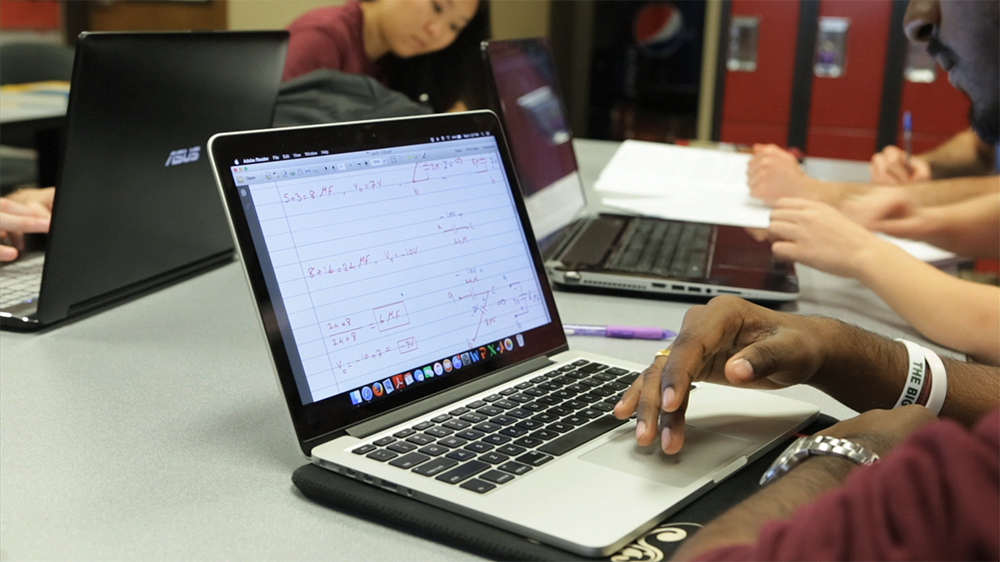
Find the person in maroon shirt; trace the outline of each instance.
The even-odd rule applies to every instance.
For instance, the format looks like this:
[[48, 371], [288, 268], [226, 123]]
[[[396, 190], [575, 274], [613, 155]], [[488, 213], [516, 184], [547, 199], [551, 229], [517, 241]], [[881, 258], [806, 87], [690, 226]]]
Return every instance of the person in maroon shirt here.
[[290, 39], [283, 80], [287, 81], [319, 69], [330, 69], [371, 76], [417, 100], [429, 103], [438, 111], [452, 109], [459, 101], [480, 103], [473, 91], [480, 89], [483, 82], [473, 83], [478, 74], [471, 70], [478, 66], [478, 43], [489, 35], [488, 4], [485, 0], [351, 0], [342, 5], [318, 8], [304, 14], [289, 25]]
[[[715, 560], [850, 559], [999, 559], [1000, 547], [1000, 368], [941, 357], [948, 381], [939, 420], [921, 404], [883, 411], [897, 401], [910, 377], [910, 356], [905, 345], [830, 318], [795, 315], [767, 309], [728, 295], [690, 309], [669, 354], [659, 357], [640, 375], [613, 410], [621, 419], [637, 414], [637, 443], [648, 446], [658, 439], [666, 454], [679, 453], [685, 441], [684, 416], [692, 380], [769, 389], [808, 383], [864, 414], [835, 424], [820, 434], [849, 440], [883, 458], [878, 463], [862, 466], [839, 456], [810, 456], [753, 496], [706, 525], [677, 551], [677, 558]], [[923, 388], [932, 392], [939, 379], [935, 374]], [[921, 391], [917, 404], [927, 398]]]

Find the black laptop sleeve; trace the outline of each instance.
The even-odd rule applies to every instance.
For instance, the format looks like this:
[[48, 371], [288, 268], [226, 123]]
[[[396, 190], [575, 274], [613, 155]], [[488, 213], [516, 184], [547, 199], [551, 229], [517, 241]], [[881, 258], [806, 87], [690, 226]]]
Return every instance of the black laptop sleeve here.
[[[548, 546], [439, 508], [380, 489], [334, 473], [308, 463], [293, 472], [292, 482], [308, 498], [327, 507], [482, 556], [499, 560], [583, 560], [578, 555]], [[643, 536], [610, 557], [614, 562], [663, 560], [669, 558], [685, 539], [725, 510], [747, 498], [757, 490], [759, 478], [770, 464], [794, 438], [785, 441], [658, 525]], [[801, 433], [809, 434], [825, 428], [837, 421], [831, 417], [822, 415]]]

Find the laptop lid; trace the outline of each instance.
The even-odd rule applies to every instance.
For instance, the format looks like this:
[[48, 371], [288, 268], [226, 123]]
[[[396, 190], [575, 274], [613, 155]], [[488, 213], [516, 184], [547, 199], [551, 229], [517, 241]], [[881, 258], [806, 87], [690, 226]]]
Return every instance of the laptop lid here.
[[473, 112], [215, 135], [209, 142], [210, 154], [281, 386], [303, 451], [308, 455], [312, 447], [342, 433], [348, 427], [524, 362], [568, 348], [531, 230], [500, 125], [492, 111]]
[[511, 147], [529, 216], [539, 240], [543, 240], [573, 222], [586, 203], [572, 144], [572, 135], [563, 105], [551, 53], [544, 39], [521, 39], [483, 42], [482, 47], [490, 80], [494, 107], [501, 116], [509, 137], [516, 140]]
[[202, 152], [210, 135], [223, 130], [270, 126], [285, 55], [288, 34], [284, 31], [254, 32], [82, 33], [77, 42], [67, 120], [66, 150], [56, 192], [38, 310], [38, 319], [46, 324], [106, 304], [231, 256], [232, 242], [212, 180], [209, 162]]

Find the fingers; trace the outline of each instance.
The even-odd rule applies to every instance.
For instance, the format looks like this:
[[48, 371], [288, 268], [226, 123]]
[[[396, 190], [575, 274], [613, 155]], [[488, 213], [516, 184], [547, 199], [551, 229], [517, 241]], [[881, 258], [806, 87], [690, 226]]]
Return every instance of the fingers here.
[[776, 241], [792, 241], [802, 239], [803, 235], [803, 226], [793, 221], [779, 220], [773, 218], [768, 230], [769, 238]]
[[0, 198], [0, 230], [5, 231], [9, 234], [20, 233], [32, 233], [47, 232], [49, 228], [50, 215], [46, 210], [34, 205], [24, 204], [5, 198]]
[[0, 198], [0, 213], [5, 213], [14, 215], [40, 217], [50, 217], [50, 211], [37, 202], [32, 201], [24, 202], [16, 201], [6, 197]]
[[801, 254], [797, 243], [785, 240], [773, 242], [771, 248], [775, 258], [781, 261], [792, 262], [797, 262], [801, 261]]
[[768, 230], [764, 228], [759, 228], [745, 227], [744, 229], [747, 233], [754, 241], [758, 242], [762, 242], [768, 239]]
[[28, 215], [22, 215], [0, 212], [0, 230], [5, 230], [14, 233], [39, 233], [48, 232], [50, 221], [48, 217], [39, 217]]
[[663, 369], [667, 361], [666, 357], [657, 357], [653, 364], [642, 373], [625, 392], [613, 410], [613, 415], [619, 419], [626, 419], [634, 413], [637, 415], [636, 438], [638, 444], [644, 446], [651, 444], [656, 439], [658, 432], [658, 421], [660, 414], [660, 380]]
[[910, 180], [911, 170], [906, 165], [906, 154], [900, 148], [893, 146], [888, 146], [881, 152], [874, 155], [871, 160], [873, 181], [881, 183], [896, 184], [904, 183]]
[[688, 404], [690, 393], [687, 393], [682, 403], [674, 411], [667, 414], [661, 415], [661, 447], [664, 453], [672, 455], [678, 453], [683, 447], [685, 440], [685, 416]]
[[[774, 202], [773, 207], [775, 209], [799, 209], [797, 210], [824, 208], [822, 207], [829, 206], [824, 203], [810, 199], [787, 197], [783, 197]], [[773, 216], [775, 211], [772, 211], [772, 218]]]
[[10, 246], [0, 245], [0, 262], [9, 262], [15, 260], [18, 256], [18, 250], [15, 248]]
[[668, 454], [676, 454], [683, 446], [685, 438], [685, 416], [688, 404], [691, 382], [697, 374], [703, 371], [705, 360], [704, 351], [681, 340], [678, 353], [677, 341], [672, 349], [670, 359], [665, 366], [661, 382], [661, 402], [660, 407], [662, 411], [659, 428], [662, 450]]
[[641, 446], [651, 445], [658, 435], [658, 422], [660, 415], [661, 374], [667, 359], [662, 357], [657, 357], [656, 361], [647, 370], [643, 375], [642, 387], [637, 412], [636, 441]]

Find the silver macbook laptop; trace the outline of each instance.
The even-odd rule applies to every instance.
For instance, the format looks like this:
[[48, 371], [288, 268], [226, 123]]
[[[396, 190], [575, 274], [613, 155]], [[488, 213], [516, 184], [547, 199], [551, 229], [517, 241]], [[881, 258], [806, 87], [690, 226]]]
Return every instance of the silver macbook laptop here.
[[770, 394], [700, 383], [688, 409], [688, 446], [675, 458], [634, 446], [634, 425], [608, 415], [619, 396], [646, 365], [569, 350], [545, 275], [499, 122], [491, 111], [214, 135], [209, 150], [276, 371], [303, 453], [322, 468], [584, 555], [609, 554], [808, 422], [817, 412], [814, 406]]
[[584, 214], [585, 198], [549, 48], [543, 38], [483, 42], [482, 49], [491, 82], [492, 104], [504, 122], [530, 217], [543, 252], [547, 271], [553, 282], [562, 287], [637, 294], [703, 296], [733, 294], [754, 300], [785, 301], [797, 299], [799, 291], [793, 264], [775, 261], [769, 243], [754, 240], [744, 229], [738, 227], [604, 213], [595, 216]]

